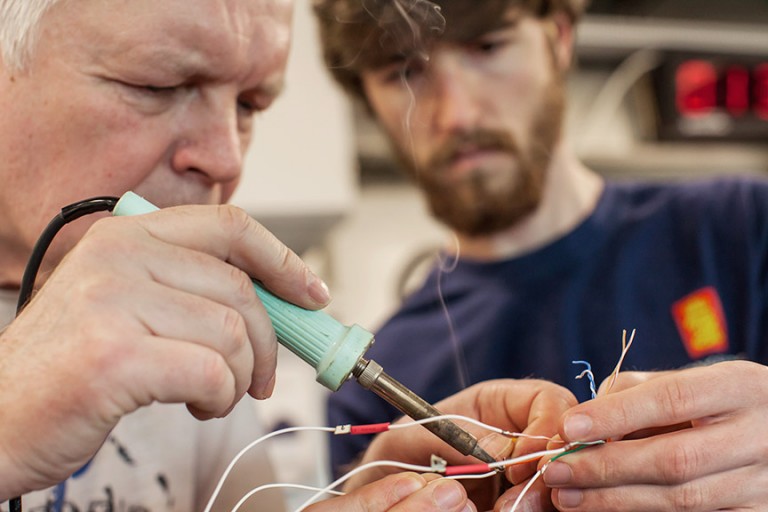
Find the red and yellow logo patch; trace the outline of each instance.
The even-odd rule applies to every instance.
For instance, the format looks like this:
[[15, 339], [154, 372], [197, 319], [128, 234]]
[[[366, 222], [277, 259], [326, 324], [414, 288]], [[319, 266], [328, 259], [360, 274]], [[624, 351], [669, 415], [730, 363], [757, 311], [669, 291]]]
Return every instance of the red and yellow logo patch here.
[[727, 350], [729, 346], [725, 321], [721, 302], [716, 290], [712, 287], [706, 287], [696, 291], [676, 302], [672, 306], [672, 313], [686, 349], [691, 359], [698, 359], [706, 355], [723, 352]]

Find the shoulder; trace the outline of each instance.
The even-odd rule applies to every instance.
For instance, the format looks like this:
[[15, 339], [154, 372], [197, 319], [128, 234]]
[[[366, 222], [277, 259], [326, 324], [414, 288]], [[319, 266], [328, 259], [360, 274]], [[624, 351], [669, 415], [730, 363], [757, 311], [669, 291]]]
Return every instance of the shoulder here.
[[730, 219], [735, 216], [764, 217], [768, 208], [768, 179], [748, 177], [734, 177], [732, 178], [720, 178], [679, 183], [629, 184], [612, 184], [606, 191], [606, 198], [613, 206], [613, 210], [621, 210], [648, 215], [661, 214], [670, 214], [688, 217], [693, 215], [712, 218], [725, 216]]

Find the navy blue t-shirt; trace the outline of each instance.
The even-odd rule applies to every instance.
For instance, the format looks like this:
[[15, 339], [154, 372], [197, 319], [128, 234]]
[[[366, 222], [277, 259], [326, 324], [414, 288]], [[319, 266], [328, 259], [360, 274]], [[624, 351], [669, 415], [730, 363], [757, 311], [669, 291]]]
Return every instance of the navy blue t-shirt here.
[[[491, 263], [460, 260], [454, 270], [441, 274], [440, 288], [451, 319], [446, 317], [438, 291], [438, 270], [433, 271], [422, 286], [381, 329], [366, 357], [376, 360], [391, 375], [432, 403], [462, 390], [457, 362], [456, 339], [468, 372], [469, 384], [496, 378], [541, 378], [569, 387], [580, 401], [590, 398], [588, 382], [574, 379], [585, 367], [572, 364], [574, 360], [588, 360], [599, 383], [612, 372], [621, 351], [622, 330], [637, 329], [634, 343], [626, 358], [623, 370], [660, 370], [677, 368], [718, 355], [728, 355], [765, 363], [768, 359], [768, 275], [768, 182], [739, 179], [675, 185], [607, 184], [594, 213], [569, 234], [546, 246], [516, 258]], [[329, 398], [329, 425], [388, 422], [401, 414], [377, 396], [353, 383], [347, 383]], [[366, 436], [337, 436], [332, 439], [331, 461], [336, 473], [342, 465], [353, 461], [371, 440]]]

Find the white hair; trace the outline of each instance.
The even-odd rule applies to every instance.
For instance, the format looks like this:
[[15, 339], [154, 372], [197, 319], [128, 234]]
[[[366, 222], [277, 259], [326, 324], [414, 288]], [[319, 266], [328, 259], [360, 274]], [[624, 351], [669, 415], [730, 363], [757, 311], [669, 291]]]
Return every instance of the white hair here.
[[43, 15], [51, 6], [62, 0], [0, 0], [0, 55], [5, 66], [14, 70], [22, 70], [28, 65], [34, 49], [35, 41]]

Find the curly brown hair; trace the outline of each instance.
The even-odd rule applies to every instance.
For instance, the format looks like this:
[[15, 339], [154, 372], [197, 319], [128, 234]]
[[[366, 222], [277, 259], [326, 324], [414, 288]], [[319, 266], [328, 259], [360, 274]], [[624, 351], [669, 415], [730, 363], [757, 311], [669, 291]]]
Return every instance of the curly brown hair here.
[[[545, 18], [557, 13], [564, 13], [574, 24], [583, 13], [589, 0], [312, 0], [318, 21], [325, 62], [333, 76], [347, 91], [367, 104], [360, 77], [362, 70], [379, 67], [396, 59], [411, 58], [426, 50], [430, 41], [438, 37], [455, 41], [465, 40], [502, 26], [504, 14], [509, 8], [516, 7], [539, 18]], [[450, 23], [459, 19], [462, 23]]]

